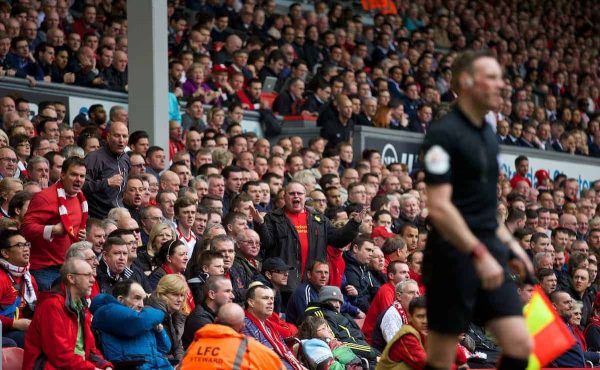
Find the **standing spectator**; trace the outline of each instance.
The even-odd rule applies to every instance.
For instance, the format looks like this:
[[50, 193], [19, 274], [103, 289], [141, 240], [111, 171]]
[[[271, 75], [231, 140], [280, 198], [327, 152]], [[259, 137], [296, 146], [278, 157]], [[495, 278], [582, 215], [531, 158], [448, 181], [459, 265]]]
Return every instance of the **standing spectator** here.
[[91, 315], [87, 309], [86, 297], [90, 295], [94, 279], [92, 268], [86, 261], [79, 259], [70, 259], [61, 268], [61, 286], [60, 290], [47, 295], [39, 304], [25, 339], [25, 348], [23, 369], [31, 369], [41, 365], [45, 367], [57, 369], [103, 369], [112, 370], [112, 364], [104, 359], [101, 353], [96, 347], [94, 336], [91, 329]]
[[251, 211], [255, 228], [261, 237], [261, 241], [264, 248], [266, 257], [280, 257], [287, 264], [295, 268], [295, 272], [290, 274], [288, 283], [289, 289], [294, 290], [305, 277], [306, 265], [316, 259], [326, 260], [326, 246], [330, 245], [337, 248], [342, 248], [351, 242], [356, 235], [366, 210], [360, 213], [355, 213], [343, 228], [335, 229], [327, 218], [305, 207], [305, 189], [303, 185], [297, 182], [290, 182], [286, 187], [284, 196], [285, 206], [275, 210], [263, 218], [253, 207]]
[[321, 130], [320, 135], [327, 140], [327, 146], [332, 148], [342, 142], [351, 142], [354, 128], [353, 107], [352, 102], [346, 95], [340, 94], [335, 98], [335, 103], [337, 110], [336, 114], [332, 117], [324, 122]]
[[350, 250], [344, 253], [344, 259], [346, 263], [345, 275], [345, 286], [343, 286], [346, 297], [351, 297], [348, 301], [364, 312], [368, 312], [370, 303], [375, 295], [377, 288], [374, 284], [374, 279], [368, 268], [369, 263], [373, 257], [374, 247], [372, 240], [364, 237], [357, 237], [351, 244]]
[[90, 213], [92, 217], [102, 219], [106, 217], [110, 209], [123, 206], [122, 199], [125, 182], [127, 180], [130, 164], [128, 156], [124, 153], [128, 140], [128, 129], [125, 123], [119, 122], [113, 122], [109, 130], [107, 138], [107, 145], [89, 154], [85, 159], [87, 169], [86, 180], [84, 189], [90, 204]]
[[85, 181], [86, 164], [80, 157], [70, 157], [63, 164], [60, 181], [37, 194], [33, 197], [23, 222], [22, 229], [23, 235], [32, 243], [31, 254], [31, 268], [41, 291], [49, 290], [53, 281], [59, 277], [59, 268], [64, 262], [65, 253], [71, 244], [86, 238], [86, 224], [88, 216], [88, 204], [82, 191]]

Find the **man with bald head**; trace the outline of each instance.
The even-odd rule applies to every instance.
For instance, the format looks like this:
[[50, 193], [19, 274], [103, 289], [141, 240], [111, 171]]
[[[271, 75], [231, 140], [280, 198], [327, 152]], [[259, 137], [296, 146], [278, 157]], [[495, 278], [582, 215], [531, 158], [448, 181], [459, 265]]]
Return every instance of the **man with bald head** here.
[[130, 162], [128, 157], [125, 153], [125, 148], [128, 142], [128, 129], [125, 123], [121, 122], [113, 122], [108, 132], [106, 145], [99, 149], [88, 154], [85, 159], [87, 171], [85, 184], [83, 189], [89, 205], [89, 212], [90, 216], [100, 219], [106, 218], [110, 209], [117, 207], [123, 207], [122, 199], [130, 166]]
[[[215, 324], [207, 324], [195, 332], [193, 339], [182, 362], [181, 370], [197, 369], [199, 363], [218, 363], [224, 368], [234, 368], [236, 363], [242, 368], [255, 366], [263, 370], [279, 370], [284, 368], [280, 358], [271, 350], [253, 338], [241, 333], [245, 325], [244, 321], [245, 315], [241, 306], [235, 303], [227, 303], [219, 308]], [[243, 345], [246, 350], [242, 352], [238, 349]], [[244, 353], [240, 360], [238, 353]], [[206, 350], [206, 348], [213, 348], [219, 350]], [[211, 347], [206, 347], [208, 342]]]
[[179, 192], [180, 185], [180, 181], [179, 176], [175, 172], [168, 170], [163, 173], [160, 177], [159, 190], [167, 191], [171, 191], [176, 193]]
[[128, 91], [128, 75], [127, 71], [128, 61], [128, 57], [126, 53], [118, 50], [114, 52], [113, 58], [113, 62], [111, 66], [103, 70], [100, 75], [102, 79], [106, 81], [108, 89], [113, 91], [126, 92]]

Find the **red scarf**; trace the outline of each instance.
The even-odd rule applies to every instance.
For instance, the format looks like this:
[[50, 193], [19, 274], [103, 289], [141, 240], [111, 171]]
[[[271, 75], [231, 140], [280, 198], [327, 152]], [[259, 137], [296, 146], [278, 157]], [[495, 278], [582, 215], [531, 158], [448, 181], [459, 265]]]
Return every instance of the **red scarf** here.
[[587, 332], [591, 326], [595, 326], [599, 328], [600, 328], [600, 316], [594, 315], [593, 315], [590, 320], [590, 321], [584, 331], [584, 335], [587, 335]]
[[402, 306], [401, 303], [396, 300], [393, 303], [393, 305], [396, 309], [400, 315], [402, 319], [404, 325], [407, 324], [408, 324], [408, 317], [405, 310]]
[[[57, 181], [57, 190], [59, 210], [59, 214], [63, 225], [65, 230], [72, 240], [79, 241], [79, 238], [75, 231], [74, 227], [71, 225], [71, 221], [69, 219], [68, 211], [66, 201], [66, 195], [65, 191], [63, 187], [62, 181]], [[87, 221], [88, 217], [88, 206], [87, 201], [82, 191], [77, 192], [77, 197], [81, 205], [82, 211], [82, 215], [78, 231], [86, 228]]]
[[269, 342], [273, 348], [273, 349], [279, 356], [287, 361], [294, 369], [298, 370], [305, 369], [293, 355], [285, 344], [281, 339], [279, 335], [277, 330], [272, 323], [267, 320], [264, 324], [257, 318], [252, 314], [246, 310], [245, 313], [246, 317], [253, 323], [254, 323], [259, 330]]

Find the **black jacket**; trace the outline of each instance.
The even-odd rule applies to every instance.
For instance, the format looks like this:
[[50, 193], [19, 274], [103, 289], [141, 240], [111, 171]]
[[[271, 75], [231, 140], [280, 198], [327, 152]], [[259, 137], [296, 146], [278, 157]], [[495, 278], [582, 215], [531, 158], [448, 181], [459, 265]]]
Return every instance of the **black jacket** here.
[[[301, 269], [299, 241], [299, 237], [295, 228], [287, 217], [282, 209], [277, 209], [266, 216], [263, 224], [255, 224], [255, 230], [260, 234], [263, 258], [279, 257], [287, 264], [295, 268], [289, 274], [287, 290], [292, 292], [304, 278]], [[357, 235], [359, 224], [352, 219], [343, 227], [338, 229], [333, 226], [327, 217], [307, 208], [307, 215], [309, 251], [306, 261], [312, 261], [316, 259], [326, 259], [327, 244], [337, 248], [342, 248], [351, 242]]]
[[193, 342], [196, 331], [201, 328], [205, 325], [214, 323], [216, 319], [217, 313], [212, 311], [209, 307], [206, 306], [204, 302], [201, 304], [197, 304], [193, 311], [189, 315], [186, 320], [182, 338], [183, 347], [186, 349]]
[[312, 303], [305, 309], [305, 317], [311, 316], [322, 317], [327, 321], [334, 334], [335, 338], [344, 343], [358, 356], [368, 359], [370, 363], [374, 365], [379, 352], [367, 343], [362, 332], [354, 320], [346, 314], [342, 314], [337, 312], [329, 305], [325, 303]]
[[367, 265], [361, 265], [350, 252], [345, 252], [343, 256], [346, 266], [344, 274], [346, 278], [346, 285], [352, 285], [358, 290], [358, 296], [354, 297], [349, 297], [349, 302], [358, 307], [361, 311], [366, 312], [368, 311], [370, 303], [376, 293], [378, 284], [375, 281]]
[[171, 361], [177, 363], [181, 361], [184, 355], [184, 350], [181, 339], [183, 334], [186, 318], [186, 317], [181, 311], [170, 312], [167, 307], [166, 303], [161, 299], [157, 297], [154, 292], [146, 301], [146, 304], [151, 307], [158, 309], [164, 312], [165, 316], [162, 324], [171, 342], [171, 350], [167, 354], [167, 358]]
[[[86, 177], [83, 189], [84, 193], [89, 205], [89, 215], [95, 218], [104, 219], [112, 208], [119, 207], [123, 207], [122, 198], [130, 166], [129, 156], [125, 153], [118, 155], [109, 151], [108, 147], [104, 147], [90, 153], [85, 157], [86, 169]], [[108, 184], [108, 178], [120, 173], [123, 177], [123, 183], [118, 187], [110, 187]]]
[[249, 261], [238, 253], [236, 253], [235, 259], [233, 264], [236, 268], [241, 274], [242, 282], [243, 280], [244, 287], [248, 287], [249, 284], [253, 281], [253, 277], [260, 272], [261, 263], [257, 260], [257, 264], [258, 268], [254, 267]]

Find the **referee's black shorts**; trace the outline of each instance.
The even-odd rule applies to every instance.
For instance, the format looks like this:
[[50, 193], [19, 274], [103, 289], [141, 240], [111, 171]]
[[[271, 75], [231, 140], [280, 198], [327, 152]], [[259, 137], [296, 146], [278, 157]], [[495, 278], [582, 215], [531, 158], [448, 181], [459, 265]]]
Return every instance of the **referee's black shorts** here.
[[507, 264], [509, 252], [507, 247], [501, 244], [493, 232], [482, 233], [477, 236], [487, 247], [505, 270], [505, 276], [503, 284], [499, 288], [492, 290], [485, 290], [481, 288], [480, 280], [475, 271], [473, 262], [470, 256], [458, 250], [442, 239], [435, 231], [430, 234], [424, 254], [423, 269], [423, 277], [426, 288], [427, 301], [428, 329], [441, 334], [459, 334], [467, 331], [469, 323], [473, 322], [478, 325], [482, 325], [494, 318], [522, 315], [522, 305], [517, 292], [517, 286], [509, 276]]

